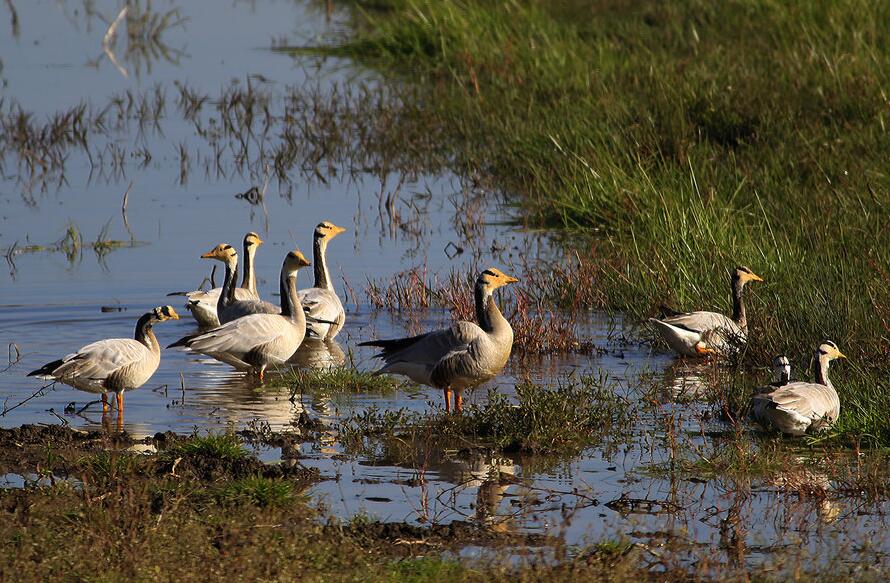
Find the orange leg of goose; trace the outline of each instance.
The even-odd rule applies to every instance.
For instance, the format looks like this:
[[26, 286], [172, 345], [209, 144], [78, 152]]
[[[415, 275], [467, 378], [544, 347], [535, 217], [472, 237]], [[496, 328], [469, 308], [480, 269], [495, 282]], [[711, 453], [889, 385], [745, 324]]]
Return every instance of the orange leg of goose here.
[[451, 391], [450, 387], [446, 387], [443, 389], [445, 401], [445, 408], [447, 414], [451, 412]]
[[454, 397], [455, 405], [455, 409], [457, 413], [461, 413], [462, 411], [462, 395], [460, 391], [455, 391]]
[[107, 413], [109, 410], [109, 406], [107, 393], [103, 393], [101, 396], [103, 413]]
[[123, 391], [116, 393], [117, 407], [118, 411], [117, 422], [117, 427], [118, 431], [122, 431], [123, 427], [124, 412], [124, 408]]
[[259, 381], [261, 385], [264, 384], [264, 369], [261, 368], [259, 371]]

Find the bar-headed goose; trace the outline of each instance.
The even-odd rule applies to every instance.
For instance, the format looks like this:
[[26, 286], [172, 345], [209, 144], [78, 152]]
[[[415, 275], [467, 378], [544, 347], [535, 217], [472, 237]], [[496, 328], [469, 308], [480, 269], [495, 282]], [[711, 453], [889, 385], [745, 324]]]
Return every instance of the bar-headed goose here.
[[508, 321], [504, 318], [495, 301], [493, 293], [497, 288], [519, 281], [495, 268], [488, 268], [477, 277], [474, 291], [478, 324], [465, 321], [458, 321], [448, 328], [413, 337], [389, 340], [377, 340], [361, 343], [360, 346], [375, 346], [383, 350], [376, 356], [384, 361], [384, 365], [376, 374], [390, 373], [403, 375], [415, 382], [444, 390], [446, 412], [451, 412], [451, 395], [453, 390], [455, 410], [462, 411], [462, 390], [474, 387], [495, 377], [502, 371], [510, 356], [513, 342], [513, 331]]
[[[259, 300], [256, 284], [255, 261], [255, 255], [258, 248], [264, 242], [256, 232], [248, 232], [243, 239], [244, 271], [241, 286], [234, 288], [235, 301], [246, 300]], [[224, 286], [206, 291], [197, 290], [185, 293], [188, 300], [186, 306], [200, 326], [204, 328], [216, 327], [220, 325], [217, 313], [217, 305]], [[236, 279], [237, 275], [233, 273], [232, 280]]]
[[281, 305], [279, 314], [251, 314], [234, 320], [206, 332], [187, 336], [173, 343], [169, 347], [182, 346], [218, 359], [239, 369], [256, 372], [263, 384], [265, 369], [270, 365], [284, 364], [297, 350], [304, 339], [306, 324], [305, 317], [297, 296], [296, 285], [297, 270], [310, 264], [298, 249], [287, 254], [283, 263], [280, 276]]
[[104, 413], [108, 410], [108, 392], [116, 393], [120, 423], [123, 412], [123, 391], [136, 389], [149, 380], [159, 366], [160, 358], [160, 346], [152, 329], [153, 324], [180, 317], [171, 306], [160, 306], [143, 315], [137, 322], [133, 339], [119, 338], [102, 340], [86, 345], [76, 352], [49, 363], [27, 375], [62, 382], [83, 391], [101, 394]]
[[280, 314], [280, 307], [255, 297], [246, 299], [238, 299], [236, 283], [238, 268], [238, 255], [233, 246], [226, 244], [219, 244], [207, 253], [202, 254], [200, 258], [217, 260], [225, 264], [225, 280], [220, 294], [217, 301], [216, 313], [220, 325], [224, 324], [246, 315], [263, 313], [270, 314]]
[[832, 341], [826, 341], [816, 349], [814, 368], [816, 382], [795, 381], [756, 390], [750, 402], [749, 416], [766, 429], [774, 429], [786, 434], [798, 436], [827, 429], [837, 421], [840, 411], [840, 399], [828, 376], [829, 363], [836, 358], [846, 358]]
[[[326, 261], [326, 253], [328, 242], [347, 230], [327, 221], [323, 221], [316, 226], [313, 239], [314, 287], [299, 291], [299, 297], [304, 309], [310, 317], [307, 327], [307, 337], [323, 340], [331, 340], [339, 333], [345, 322], [345, 312], [341, 301], [333, 287]], [[322, 321], [331, 321], [337, 324], [327, 324]]]
[[733, 274], [731, 281], [733, 297], [733, 313], [731, 318], [720, 313], [705, 311], [698, 311], [678, 314], [660, 319], [653, 318], [649, 320], [662, 337], [674, 351], [683, 356], [701, 356], [711, 353], [724, 353], [746, 342], [748, 329], [743, 294], [744, 285], [752, 281], [764, 281], [761, 277], [755, 274], [748, 267], [738, 267]]

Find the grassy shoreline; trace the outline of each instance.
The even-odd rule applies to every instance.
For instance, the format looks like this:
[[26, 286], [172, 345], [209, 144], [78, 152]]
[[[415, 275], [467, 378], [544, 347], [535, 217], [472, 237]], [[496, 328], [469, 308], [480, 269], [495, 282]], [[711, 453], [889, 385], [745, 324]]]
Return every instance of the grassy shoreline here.
[[792, 355], [798, 377], [807, 378], [811, 352], [822, 339], [832, 338], [851, 359], [831, 369], [843, 403], [837, 434], [847, 443], [887, 446], [890, 438], [890, 285], [890, 180], [883, 169], [890, 138], [884, 123], [890, 112], [886, 93], [890, 48], [883, 43], [887, 7], [860, 2], [839, 6], [826, 1], [788, 6], [768, 2], [664, 3], [645, 0], [630, 3], [526, 0], [507, 3], [417, 0], [355, 2], [353, 36], [321, 51], [347, 56], [392, 76], [415, 92], [456, 169], [488, 175], [499, 190], [518, 202], [529, 223], [571, 233], [602, 289], [603, 306], [642, 318], [664, 303], [680, 309], [713, 308], [728, 312], [728, 273], [737, 264], [746, 264], [768, 281], [748, 294], [752, 338], [741, 365], [764, 366], [776, 352]]

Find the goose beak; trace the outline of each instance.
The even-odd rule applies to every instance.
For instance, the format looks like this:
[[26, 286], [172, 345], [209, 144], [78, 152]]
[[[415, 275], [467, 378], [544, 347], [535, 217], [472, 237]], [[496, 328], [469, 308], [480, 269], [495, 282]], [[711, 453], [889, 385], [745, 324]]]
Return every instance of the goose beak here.
[[519, 282], [519, 279], [514, 277], [505, 275], [504, 280], [505, 284], [510, 284]]
[[258, 246], [264, 244], [264, 240], [262, 240], [257, 234], [256, 239], [256, 243]]
[[180, 317], [171, 306], [168, 311], [169, 318], [175, 320], [179, 320]]
[[347, 229], [343, 227], [338, 226], [334, 226], [332, 230], [332, 236], [335, 236], [343, 233], [347, 231]]
[[761, 282], [765, 281], [758, 275], [752, 273], [750, 276], [750, 280], [753, 281]]
[[206, 259], [210, 259], [215, 258], [215, 252], [211, 251], [201, 255], [200, 258]]
[[847, 359], [847, 356], [842, 353], [841, 351], [837, 350], [836, 351], [835, 357], [838, 358], [842, 358]]

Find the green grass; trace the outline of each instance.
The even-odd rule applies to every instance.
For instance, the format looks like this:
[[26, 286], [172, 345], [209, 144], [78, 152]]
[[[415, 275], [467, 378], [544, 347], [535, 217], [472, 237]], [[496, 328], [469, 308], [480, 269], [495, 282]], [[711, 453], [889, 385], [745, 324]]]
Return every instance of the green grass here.
[[525, 383], [516, 387], [516, 404], [494, 388], [477, 404], [467, 406], [461, 415], [445, 413], [440, 410], [422, 413], [403, 411], [381, 411], [371, 408], [346, 419], [340, 426], [341, 440], [349, 450], [400, 462], [413, 459], [416, 448], [427, 448], [432, 443], [441, 448], [492, 448], [505, 452], [521, 452], [552, 456], [563, 456], [576, 454], [586, 447], [607, 443], [612, 445], [625, 437], [634, 420], [633, 409], [629, 401], [616, 395], [614, 385], [605, 378], [587, 376], [571, 377], [561, 380], [556, 387], [546, 387], [533, 383]]
[[227, 483], [217, 488], [214, 494], [218, 502], [222, 504], [241, 503], [248, 502], [260, 507], [279, 506], [285, 506], [295, 503], [299, 498], [291, 482], [279, 479], [271, 479], [255, 476], [240, 479]]
[[176, 455], [198, 457], [204, 457], [217, 460], [228, 461], [236, 461], [246, 459], [248, 455], [241, 442], [237, 436], [226, 433], [221, 434], [195, 435], [191, 437], [185, 442], [174, 445], [167, 453], [171, 457]]
[[279, 381], [290, 389], [292, 396], [304, 393], [345, 394], [358, 393], [391, 394], [398, 388], [399, 383], [391, 377], [384, 375], [375, 375], [371, 372], [358, 370], [352, 367], [343, 366], [324, 369], [305, 368], [297, 369], [292, 369]]
[[354, 36], [325, 51], [352, 57], [399, 79], [422, 101], [458, 172], [482, 172], [519, 203], [528, 222], [572, 232], [575, 243], [602, 288], [602, 307], [621, 310], [641, 319], [663, 302], [680, 309], [729, 309], [729, 269], [745, 263], [767, 280], [749, 293], [750, 342], [743, 366], [763, 365], [779, 352], [793, 356], [799, 372], [820, 340], [832, 338], [850, 358], [831, 370], [844, 407], [836, 432], [848, 443], [890, 444], [890, 271], [890, 188], [885, 159], [890, 147], [888, 94], [890, 5], [859, 0], [781, 3], [765, 0], [716, 2], [639, 0], [547, 1], [376, 0], [371, 3], [356, 2]]

